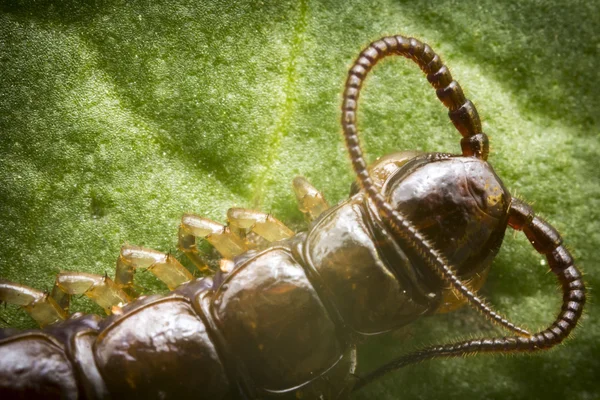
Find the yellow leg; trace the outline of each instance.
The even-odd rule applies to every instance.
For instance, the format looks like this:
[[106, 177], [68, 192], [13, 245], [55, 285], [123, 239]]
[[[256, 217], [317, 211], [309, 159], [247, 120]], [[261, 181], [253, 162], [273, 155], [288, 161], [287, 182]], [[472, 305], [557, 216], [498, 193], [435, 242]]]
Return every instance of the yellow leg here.
[[59, 288], [56, 281], [50, 295], [52, 298], [60, 307], [66, 314], [69, 314], [69, 309], [70, 305], [71, 295], [70, 295]]
[[280, 221], [269, 214], [241, 208], [230, 208], [227, 213], [228, 222], [230, 227], [245, 233], [254, 232], [270, 242], [281, 240], [293, 236], [294, 232], [287, 227]]
[[46, 293], [28, 287], [0, 279], [0, 302], [4, 302], [21, 306], [24, 310], [28, 312], [35, 321], [42, 327], [67, 319], [67, 313], [57, 304], [55, 300]]
[[178, 236], [178, 247], [197, 268], [201, 273], [206, 274], [210, 273], [211, 269], [206, 262], [202, 256], [200, 251], [197, 246], [196, 237], [182, 224], [179, 229]]
[[117, 263], [115, 282], [121, 288], [128, 291], [133, 289], [133, 279], [136, 269], [140, 268], [148, 270], [167, 285], [170, 290], [173, 290], [180, 285], [193, 279], [192, 274], [175, 259], [172, 255], [141, 247], [128, 245], [124, 245], [121, 250]]
[[320, 215], [329, 208], [329, 206], [323, 195], [311, 184], [303, 177], [299, 176], [293, 179], [293, 188], [297, 199], [299, 210], [304, 213], [307, 220], [312, 221], [316, 219]]
[[227, 227], [214, 221], [191, 214], [185, 214], [183, 215], [179, 233], [179, 248], [195, 263], [199, 269], [206, 268], [206, 264], [201, 261], [203, 265], [198, 265], [196, 260], [201, 259], [196, 244], [197, 239], [206, 239], [225, 259], [230, 259], [248, 250], [248, 246], [246, 242], [235, 234]]
[[58, 274], [56, 279], [55, 288], [70, 296], [75, 295], [84, 295], [102, 307], [107, 314], [111, 314], [113, 307], [119, 307], [129, 302], [131, 299], [113, 280], [106, 276], [76, 272], [63, 272]]

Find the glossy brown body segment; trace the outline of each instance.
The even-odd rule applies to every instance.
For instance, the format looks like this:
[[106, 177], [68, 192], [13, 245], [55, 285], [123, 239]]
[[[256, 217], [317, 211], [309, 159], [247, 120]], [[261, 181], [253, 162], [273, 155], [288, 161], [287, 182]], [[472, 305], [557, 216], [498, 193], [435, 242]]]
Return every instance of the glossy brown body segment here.
[[371, 217], [364, 194], [357, 194], [350, 199], [325, 213], [312, 230], [308, 233], [305, 248], [306, 258], [327, 291], [346, 325], [356, 334], [371, 334], [385, 332], [410, 322], [420, 315], [430, 311], [433, 303], [424, 296], [415, 296], [416, 292], [422, 291], [412, 265], [405, 254], [398, 254], [396, 258], [401, 264], [395, 266], [395, 270], [391, 269], [382, 251], [382, 245], [373, 239], [372, 231], [378, 229]]
[[205, 325], [193, 308], [190, 299], [182, 296], [171, 295], [163, 298], [149, 298], [134, 305], [135, 308], [116, 318], [112, 318], [104, 323], [95, 344], [95, 359], [99, 370], [105, 380], [110, 392], [129, 398], [192, 398], [202, 393], [203, 398], [223, 399], [228, 391], [228, 382], [218, 354], [210, 339]]
[[244, 365], [256, 386], [268, 390], [283, 390], [300, 385], [308, 381], [312, 375], [318, 375], [335, 363], [342, 356], [342, 345], [336, 335], [336, 328], [301, 265], [294, 258], [290, 249], [282, 246], [270, 248], [241, 263], [226, 279], [216, 292], [212, 302], [212, 312], [219, 327], [231, 350]]
[[77, 383], [73, 367], [67, 357], [63, 348], [49, 336], [42, 333], [27, 333], [7, 338], [0, 341], [0, 389], [0, 393], [3, 399], [10, 398], [78, 399]]

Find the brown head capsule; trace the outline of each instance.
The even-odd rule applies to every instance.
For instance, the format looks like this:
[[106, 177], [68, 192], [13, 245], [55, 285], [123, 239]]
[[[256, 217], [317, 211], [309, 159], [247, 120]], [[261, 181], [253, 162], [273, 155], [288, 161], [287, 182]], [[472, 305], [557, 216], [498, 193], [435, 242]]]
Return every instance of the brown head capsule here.
[[[387, 372], [415, 362], [437, 357], [452, 357], [484, 352], [534, 351], [549, 348], [563, 341], [575, 327], [585, 303], [585, 290], [581, 276], [556, 230], [546, 222], [535, 216], [531, 207], [519, 200], [512, 198], [487, 162], [489, 147], [487, 136], [481, 132], [481, 123], [474, 105], [466, 99], [459, 84], [453, 80], [448, 69], [428, 46], [413, 38], [394, 36], [381, 39], [370, 44], [355, 61], [355, 65], [364, 65], [364, 71], [350, 67], [342, 107], [342, 125], [351, 161], [360, 185], [369, 197], [383, 224], [390, 227], [397, 241], [407, 248], [425, 275], [428, 271], [447, 288], [451, 288], [461, 297], [496, 323], [520, 335], [515, 337], [480, 339], [426, 348], [400, 358], [374, 371], [357, 385], [357, 389]], [[379, 60], [390, 55], [400, 55], [413, 60], [425, 72], [439, 99], [449, 110], [449, 117], [463, 137], [461, 141], [462, 157], [433, 154], [409, 157], [402, 153], [395, 156], [387, 156], [384, 162], [367, 169], [359, 142], [356, 115], [360, 90], [368, 72]], [[554, 323], [546, 329], [533, 335], [509, 322], [484, 304], [462, 281], [471, 274], [484, 271], [500, 246], [507, 224], [518, 230], [523, 230], [534, 248], [540, 253], [545, 255], [563, 290], [563, 306]]]

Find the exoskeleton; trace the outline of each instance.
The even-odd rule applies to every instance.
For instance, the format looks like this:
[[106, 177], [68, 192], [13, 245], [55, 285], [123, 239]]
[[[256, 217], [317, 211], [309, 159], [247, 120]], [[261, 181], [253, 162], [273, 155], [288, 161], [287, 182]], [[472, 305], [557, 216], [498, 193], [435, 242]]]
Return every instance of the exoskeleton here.
[[[206, 276], [196, 280], [173, 256], [140, 247], [123, 246], [117, 263], [116, 278], [78, 273], [60, 273], [51, 294], [6, 281], [0, 281], [0, 300], [24, 307], [45, 329], [20, 332], [5, 330], [0, 333], [0, 393], [2, 398], [27, 398], [288, 399], [341, 399], [381, 375], [411, 363], [437, 357], [454, 357], [479, 352], [529, 352], [552, 347], [565, 339], [576, 325], [585, 303], [585, 290], [581, 275], [555, 229], [536, 215], [529, 205], [512, 197], [486, 160], [489, 146], [476, 110], [431, 47], [413, 38], [389, 36], [372, 43], [361, 53], [348, 73], [342, 105], [342, 127], [357, 180], [348, 199], [330, 209], [320, 192], [301, 177], [293, 181], [300, 208], [312, 223], [306, 232], [295, 233], [269, 214], [243, 209], [229, 209], [227, 226], [190, 214], [183, 216], [179, 233], [179, 247]], [[414, 60], [425, 73], [461, 135], [462, 154], [403, 152], [387, 155], [367, 168], [358, 140], [356, 124], [357, 103], [363, 80], [374, 65], [387, 55], [400, 55]], [[553, 325], [533, 335], [494, 312], [476, 296], [501, 245], [507, 226], [523, 231], [536, 250], [545, 256], [563, 288], [563, 306]], [[427, 314], [451, 311], [467, 302], [514, 336], [476, 339], [425, 348], [400, 358], [362, 377], [356, 375], [356, 345], [370, 335], [391, 331]], [[134, 272], [139, 268], [149, 269], [172, 290], [167, 296], [135, 297]], [[84, 294], [105, 308], [110, 315], [105, 319], [92, 315], [68, 314], [69, 296]], [[208, 240], [223, 257], [216, 272], [211, 272], [196, 245], [199, 240]]]

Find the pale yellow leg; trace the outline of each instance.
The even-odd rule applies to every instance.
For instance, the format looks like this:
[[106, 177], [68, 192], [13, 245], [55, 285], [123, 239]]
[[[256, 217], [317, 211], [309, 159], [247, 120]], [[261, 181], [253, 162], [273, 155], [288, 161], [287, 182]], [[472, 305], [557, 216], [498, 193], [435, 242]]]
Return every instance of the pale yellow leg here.
[[254, 232], [270, 242], [281, 240], [293, 236], [294, 232], [287, 227], [280, 221], [269, 214], [241, 208], [230, 208], [227, 213], [229, 225], [232, 229], [236, 229], [245, 233]]
[[196, 244], [196, 237], [188, 232], [190, 230], [183, 226], [183, 224], [179, 227], [178, 238], [178, 247], [197, 268], [201, 273], [206, 274], [211, 272], [211, 268], [209, 267], [207, 263], [201, 255], [201, 253]]
[[67, 314], [56, 302], [53, 298], [46, 293], [21, 285], [0, 279], [0, 302], [4, 302], [8, 304], [14, 304], [22, 307], [42, 327], [67, 319]]
[[62, 272], [57, 275], [56, 280], [55, 287], [67, 295], [84, 295], [102, 307], [107, 314], [111, 314], [114, 307], [119, 307], [129, 302], [131, 299], [113, 280], [106, 276], [76, 272]]
[[225, 259], [230, 259], [248, 250], [248, 246], [245, 241], [232, 232], [228, 227], [208, 219], [192, 214], [185, 214], [183, 215], [179, 233], [179, 248], [195, 263], [195, 258], [199, 258], [196, 243], [196, 239], [206, 239]]
[[70, 295], [59, 288], [55, 281], [55, 283], [50, 295], [53, 299], [60, 307], [67, 314], [69, 314], [69, 309], [70, 305], [71, 295]]
[[303, 177], [299, 176], [293, 179], [293, 187], [297, 200], [299, 210], [304, 213], [307, 220], [312, 221], [316, 219], [320, 215], [329, 208], [329, 206], [321, 192], [320, 192]]
[[132, 297], [127, 292], [133, 289], [133, 277], [137, 268], [147, 269], [168, 286], [171, 291], [180, 285], [193, 279], [192, 274], [172, 256], [153, 250], [140, 247], [125, 245], [121, 250], [117, 263], [115, 282], [107, 276], [75, 272], [63, 272], [57, 275], [54, 287], [50, 295], [28, 287], [6, 281], [0, 279], [0, 301], [21, 306], [42, 326], [48, 325], [67, 318], [70, 299], [71, 295], [84, 295], [102, 307], [107, 314], [114, 312], [121, 306], [131, 301]]
[[154, 250], [136, 246], [124, 245], [121, 250], [117, 263], [116, 275], [115, 280], [118, 286], [126, 290], [131, 290], [133, 287], [133, 276], [136, 269], [140, 268], [148, 270], [167, 285], [170, 290], [173, 290], [180, 285], [193, 279], [192, 274], [171, 255]]

